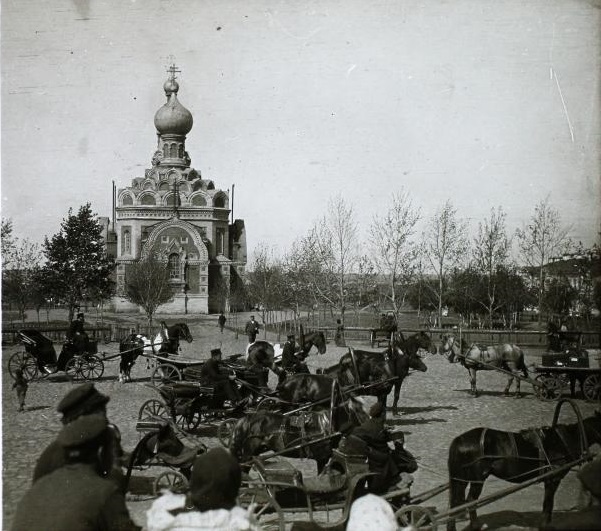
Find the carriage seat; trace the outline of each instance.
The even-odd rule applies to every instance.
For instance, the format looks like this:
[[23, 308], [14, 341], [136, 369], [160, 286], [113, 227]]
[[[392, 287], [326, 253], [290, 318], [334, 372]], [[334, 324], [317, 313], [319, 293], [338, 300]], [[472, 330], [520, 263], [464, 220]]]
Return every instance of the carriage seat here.
[[181, 442], [171, 424], [167, 423], [162, 423], [157, 430], [152, 433], [145, 443], [146, 456], [154, 456], [159, 460], [170, 466], [181, 468], [186, 468], [190, 467], [198, 454], [204, 452], [206, 448], [192, 448], [185, 445]]
[[209, 385], [202, 385], [196, 382], [177, 382], [163, 385], [159, 388], [160, 394], [166, 397], [187, 398], [195, 398], [201, 395], [210, 396], [214, 395], [214, 387]]
[[331, 458], [326, 466], [326, 469], [336, 470], [345, 475], [351, 477], [355, 475], [369, 472], [369, 468], [366, 456], [359, 454], [349, 454], [344, 452], [339, 449], [333, 449]]

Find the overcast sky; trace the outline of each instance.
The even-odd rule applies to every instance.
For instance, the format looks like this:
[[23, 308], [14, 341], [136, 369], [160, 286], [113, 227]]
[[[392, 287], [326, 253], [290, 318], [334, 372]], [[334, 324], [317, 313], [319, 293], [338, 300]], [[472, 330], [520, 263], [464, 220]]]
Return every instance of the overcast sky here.
[[179, 99], [193, 114], [195, 124], [185, 143], [194, 167], [224, 190], [235, 184], [235, 217], [245, 219], [250, 252], [261, 241], [285, 250], [325, 210], [329, 198], [339, 192], [354, 206], [364, 235], [373, 215], [387, 206], [391, 193], [406, 188], [427, 219], [448, 197], [474, 228], [497, 205], [505, 207], [510, 232], [530, 218], [535, 204], [548, 195], [567, 223], [573, 224], [572, 236], [590, 246], [598, 235], [600, 224], [600, 93], [601, 3], [590, 0], [398, 0], [394, 1], [336, 0], [197, 0], [2, 0], [2, 216], [12, 218], [16, 235], [38, 241], [57, 232], [63, 216], [89, 201], [97, 214], [111, 216], [111, 180], [121, 189], [143, 174], [157, 145], [153, 115], [165, 101], [163, 86], [170, 54], [181, 69]]

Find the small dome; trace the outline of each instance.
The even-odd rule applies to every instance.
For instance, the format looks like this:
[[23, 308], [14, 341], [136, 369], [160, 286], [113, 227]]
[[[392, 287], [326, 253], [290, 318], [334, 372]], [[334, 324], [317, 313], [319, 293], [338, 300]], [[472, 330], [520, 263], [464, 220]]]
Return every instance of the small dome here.
[[185, 135], [190, 132], [193, 124], [193, 119], [192, 114], [177, 100], [177, 93], [179, 89], [179, 84], [173, 79], [169, 79], [164, 84], [164, 88], [168, 101], [156, 113], [154, 119], [155, 126], [159, 134], [170, 134]]

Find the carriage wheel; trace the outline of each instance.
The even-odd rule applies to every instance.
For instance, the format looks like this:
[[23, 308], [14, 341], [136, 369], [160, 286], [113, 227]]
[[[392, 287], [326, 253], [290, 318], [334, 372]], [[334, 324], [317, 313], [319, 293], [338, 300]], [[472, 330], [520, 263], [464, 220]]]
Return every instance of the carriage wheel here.
[[25, 351], [15, 353], [9, 358], [8, 365], [8, 370], [11, 377], [15, 380], [15, 373], [17, 369], [21, 369], [23, 372], [23, 376], [27, 381], [31, 381], [36, 378], [38, 371], [37, 363], [33, 356]]
[[535, 392], [538, 398], [544, 401], [551, 401], [558, 400], [563, 394], [566, 388], [566, 384], [562, 377], [545, 374], [541, 374], [534, 379], [542, 384], [542, 386], [535, 386]]
[[583, 382], [582, 387], [583, 393], [587, 401], [599, 401], [601, 397], [601, 376], [598, 374], [589, 374]]
[[139, 411], [138, 416], [138, 420], [146, 420], [150, 421], [160, 419], [169, 420], [169, 416], [167, 408], [163, 402], [157, 399], [150, 399], [143, 403]]
[[94, 355], [90, 355], [87, 359], [83, 359], [81, 363], [81, 373], [84, 379], [88, 380], [91, 379], [99, 379], [103, 375], [104, 371], [104, 364], [102, 360]]
[[182, 376], [180, 371], [175, 365], [167, 363], [163, 363], [156, 367], [152, 373], [151, 378], [151, 383], [156, 386], [162, 383], [167, 383], [178, 380], [182, 380]]
[[82, 371], [82, 366], [84, 362], [83, 358], [80, 356], [75, 356], [68, 361], [65, 366], [65, 372], [69, 378], [76, 379], [76, 380], [84, 378]]
[[174, 470], [169, 470], [161, 473], [155, 480], [153, 486], [153, 492], [155, 496], [159, 496], [163, 490], [168, 490], [175, 494], [185, 494], [188, 489], [188, 479], [181, 473]]
[[202, 420], [201, 413], [198, 411], [183, 411], [182, 413], [178, 412], [173, 415], [173, 419], [176, 425], [180, 428], [185, 431], [191, 431], [197, 428]]
[[218, 427], [218, 438], [221, 443], [224, 447], [229, 448], [233, 431], [239, 419], [227, 419], [221, 423]]
[[428, 530], [435, 531], [437, 527], [436, 525], [434, 513], [426, 507], [423, 507], [419, 505], [407, 505], [398, 510], [395, 514], [398, 524], [403, 527], [410, 527], [420, 530]]

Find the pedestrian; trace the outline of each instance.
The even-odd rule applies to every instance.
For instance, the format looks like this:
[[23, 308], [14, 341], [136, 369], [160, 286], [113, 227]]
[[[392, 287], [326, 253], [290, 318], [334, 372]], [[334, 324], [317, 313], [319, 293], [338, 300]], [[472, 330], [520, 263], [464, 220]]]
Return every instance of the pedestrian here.
[[[81, 417], [94, 414], [100, 414], [106, 418], [106, 405], [110, 398], [100, 393], [92, 383], [85, 383], [69, 391], [59, 403], [56, 410], [62, 414], [61, 422], [66, 426]], [[35, 465], [33, 476], [33, 484], [41, 478], [64, 466], [65, 460], [63, 449], [58, 440], [54, 439], [42, 452]], [[105, 450], [114, 456], [112, 462], [112, 467], [106, 471], [106, 476], [117, 484], [121, 488], [125, 487], [121, 465], [121, 461], [123, 457], [123, 452], [120, 441], [121, 439], [119, 429], [113, 424], [109, 424], [110, 439], [104, 446]]]
[[258, 333], [260, 328], [258, 323], [255, 320], [254, 315], [251, 315], [249, 320], [245, 326], [245, 332], [248, 337], [248, 343], [250, 344], [255, 342]]
[[13, 384], [12, 388], [16, 389], [17, 397], [19, 405], [19, 412], [24, 411], [25, 398], [27, 393], [28, 385], [27, 381], [24, 376], [23, 370], [19, 368], [15, 372], [15, 381]]
[[218, 325], [220, 329], [221, 334], [223, 334], [224, 327], [226, 322], [226, 318], [222, 311], [218, 318]]
[[[201, 455], [194, 461], [191, 475], [189, 501], [184, 494], [176, 495], [168, 491], [155, 501], [147, 512], [147, 531], [188, 530], [212, 530], [235, 531], [242, 530], [257, 531], [261, 528], [252, 515], [252, 507], [246, 510], [238, 506], [236, 502], [241, 484], [241, 468], [235, 458], [224, 448], [216, 447]], [[188, 500], [194, 507], [193, 511], [182, 512]]]
[[103, 470], [112, 465], [104, 459], [108, 454], [105, 447], [110, 444], [111, 436], [106, 417], [101, 414], [83, 416], [64, 426], [58, 436], [57, 441], [63, 454], [65, 465], [44, 476], [34, 483], [19, 502], [13, 524], [13, 531], [28, 531], [36, 529], [43, 529], [49, 531], [74, 530], [99, 531], [114, 530], [125, 531], [142, 529], [132, 521], [125, 503], [125, 495], [113, 482], [99, 474], [99, 470]]
[[71, 322], [67, 335], [67, 340], [71, 342], [74, 348], [76, 353], [81, 354], [88, 351], [88, 336], [84, 329], [85, 325], [85, 318], [84, 313], [78, 313], [76, 319]]
[[346, 346], [344, 338], [344, 327], [340, 319], [337, 319], [337, 323], [336, 321], [337, 326], [335, 336], [335, 345], [340, 347], [344, 347]]

